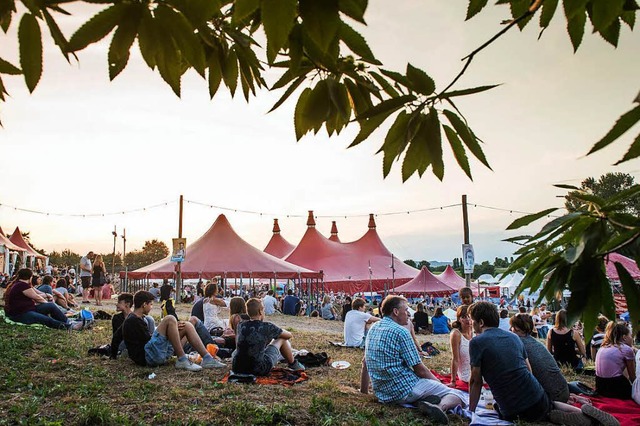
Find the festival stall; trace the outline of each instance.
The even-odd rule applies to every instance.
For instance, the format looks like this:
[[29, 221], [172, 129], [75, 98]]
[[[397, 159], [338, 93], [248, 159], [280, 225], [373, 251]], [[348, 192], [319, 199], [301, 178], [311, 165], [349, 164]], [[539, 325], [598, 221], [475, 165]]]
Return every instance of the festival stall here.
[[48, 258], [34, 249], [25, 241], [19, 228], [17, 226], [13, 233], [9, 238], [10, 242], [24, 250], [24, 257], [22, 260], [22, 265], [16, 265], [19, 267], [25, 266], [34, 269], [42, 269], [46, 265]]
[[403, 295], [423, 295], [427, 294], [433, 297], [443, 297], [455, 293], [458, 289], [451, 287], [429, 271], [424, 265], [416, 277], [404, 284], [395, 288], [395, 293]]
[[0, 273], [5, 273], [11, 276], [14, 271], [17, 260], [19, 256], [24, 259], [24, 254], [27, 250], [10, 241], [5, 235], [0, 227]]

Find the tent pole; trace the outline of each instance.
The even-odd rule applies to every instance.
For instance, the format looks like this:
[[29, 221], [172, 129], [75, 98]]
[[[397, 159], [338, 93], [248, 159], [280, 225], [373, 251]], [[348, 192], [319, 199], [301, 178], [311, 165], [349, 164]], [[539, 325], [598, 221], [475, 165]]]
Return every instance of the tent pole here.
[[[182, 276], [181, 265], [182, 262], [178, 262], [177, 267], [176, 290], [176, 303], [180, 303], [181, 301]], [[183, 195], [180, 195], [179, 200], [179, 221], [178, 238], [182, 238], [183, 211]]]

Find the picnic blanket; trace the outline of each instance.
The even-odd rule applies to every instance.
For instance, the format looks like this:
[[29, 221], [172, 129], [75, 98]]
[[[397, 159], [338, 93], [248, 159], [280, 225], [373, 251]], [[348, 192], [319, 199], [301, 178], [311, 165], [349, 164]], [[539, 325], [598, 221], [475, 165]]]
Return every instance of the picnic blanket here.
[[[434, 370], [431, 370], [432, 374], [437, 378], [444, 384], [449, 384], [451, 380], [451, 375], [449, 374], [442, 374]], [[456, 381], [455, 389], [457, 389], [468, 393], [469, 391], [469, 384], [460, 380], [461, 379], [457, 378]]]
[[0, 309], [0, 319], [3, 319], [5, 323], [12, 325], [16, 325], [35, 328], [43, 329], [47, 327], [41, 324], [30, 324], [30, 325], [17, 322], [10, 320], [8, 317], [7, 318], [3, 309]]
[[616, 417], [622, 426], [636, 426], [640, 425], [640, 405], [636, 404], [633, 400], [622, 400], [618, 399], [593, 396], [595, 397], [585, 397], [591, 400], [593, 406], [606, 412]]
[[[289, 369], [276, 367], [272, 369], [268, 376], [257, 376], [255, 383], [265, 385], [275, 385], [280, 384], [286, 387], [294, 386], [294, 384], [303, 382], [309, 379], [306, 373], [302, 371], [294, 371]], [[219, 383], [227, 383], [230, 375], [229, 371]]]

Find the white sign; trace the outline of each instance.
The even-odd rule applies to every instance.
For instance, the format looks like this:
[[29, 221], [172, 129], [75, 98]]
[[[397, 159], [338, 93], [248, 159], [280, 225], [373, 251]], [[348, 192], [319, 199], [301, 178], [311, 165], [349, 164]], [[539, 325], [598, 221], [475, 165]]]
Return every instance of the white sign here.
[[475, 259], [473, 246], [470, 244], [462, 244], [463, 261], [464, 273], [467, 274], [472, 274], [474, 270]]

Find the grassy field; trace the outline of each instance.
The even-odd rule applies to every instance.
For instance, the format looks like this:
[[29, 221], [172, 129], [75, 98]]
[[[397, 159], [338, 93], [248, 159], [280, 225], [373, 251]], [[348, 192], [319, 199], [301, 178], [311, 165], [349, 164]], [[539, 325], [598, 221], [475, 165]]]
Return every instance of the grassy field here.
[[[206, 370], [196, 373], [175, 370], [171, 365], [153, 369], [136, 366], [128, 360], [109, 360], [87, 354], [87, 349], [110, 342], [110, 321], [97, 321], [93, 330], [72, 333], [10, 325], [0, 322], [0, 425], [25, 424], [58, 425], [163, 424], [186, 425], [212, 424], [231, 425], [264, 425], [279, 424], [312, 425], [416, 425], [430, 424], [417, 411], [379, 404], [373, 395], [363, 395], [358, 392], [361, 359], [363, 354], [362, 350], [337, 348], [329, 345], [329, 340], [340, 340], [342, 323], [331, 323], [317, 319], [274, 316], [273, 322], [294, 333], [294, 348], [328, 353], [332, 360], [347, 360], [352, 367], [338, 371], [328, 366], [308, 369], [309, 381], [290, 387], [218, 383], [228, 370]], [[448, 349], [448, 336], [418, 336], [421, 342], [428, 340], [441, 350], [441, 354], [427, 361], [427, 367], [448, 373], [451, 358]], [[464, 425], [469, 422], [453, 415], [449, 418], [452, 425]], [[104, 310], [114, 313], [111, 300]], [[154, 379], [147, 378], [151, 372], [157, 374]], [[579, 378], [589, 384], [588, 377]], [[186, 309], [180, 316], [186, 318]]]

